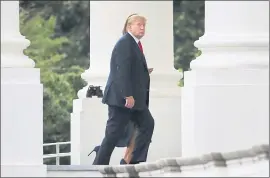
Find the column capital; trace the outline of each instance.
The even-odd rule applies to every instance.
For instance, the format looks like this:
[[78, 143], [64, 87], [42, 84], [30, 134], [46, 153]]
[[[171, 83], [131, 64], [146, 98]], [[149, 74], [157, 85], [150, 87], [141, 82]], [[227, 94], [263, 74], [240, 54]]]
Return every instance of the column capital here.
[[30, 44], [30, 41], [20, 34], [19, 23], [19, 1], [1, 1], [1, 68], [32, 68], [36, 65], [34, 61], [23, 54], [23, 50]]
[[[237, 1], [233, 2], [215, 1], [205, 1], [205, 34], [197, 41], [193, 44], [203, 53], [197, 59], [192, 61], [190, 65], [193, 70], [209, 68], [218, 69], [239, 68], [248, 69], [269, 68], [269, 15], [268, 17], [269, 9], [269, 2], [265, 1], [258, 1], [254, 2], [244, 1], [243, 2]], [[258, 53], [261, 56], [258, 58]]]

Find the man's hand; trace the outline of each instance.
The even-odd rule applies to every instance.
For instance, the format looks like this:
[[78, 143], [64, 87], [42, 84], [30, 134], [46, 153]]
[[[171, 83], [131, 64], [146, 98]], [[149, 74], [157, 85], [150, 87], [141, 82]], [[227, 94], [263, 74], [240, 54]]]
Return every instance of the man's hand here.
[[128, 96], [130, 97], [126, 97], [126, 102], [125, 107], [130, 108], [132, 108], [134, 106], [135, 102], [134, 98], [132, 97], [134, 96]]
[[150, 74], [151, 74], [153, 70], [153, 68], [148, 68], [149, 75]]

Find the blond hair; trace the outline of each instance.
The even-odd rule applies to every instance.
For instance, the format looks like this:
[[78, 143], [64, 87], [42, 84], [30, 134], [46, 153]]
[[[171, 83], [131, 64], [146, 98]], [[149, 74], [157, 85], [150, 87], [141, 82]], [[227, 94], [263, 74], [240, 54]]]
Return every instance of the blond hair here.
[[131, 24], [133, 22], [138, 19], [142, 19], [145, 23], [146, 22], [146, 18], [144, 16], [137, 14], [133, 14], [129, 16], [127, 20], [127, 25]]
[[126, 21], [123, 29], [122, 32], [123, 36], [126, 32], [127, 34], [127, 29], [126, 29], [128, 25], [129, 25], [133, 22], [138, 19], [143, 19], [146, 23], [147, 19], [145, 17], [136, 13], [129, 15]]

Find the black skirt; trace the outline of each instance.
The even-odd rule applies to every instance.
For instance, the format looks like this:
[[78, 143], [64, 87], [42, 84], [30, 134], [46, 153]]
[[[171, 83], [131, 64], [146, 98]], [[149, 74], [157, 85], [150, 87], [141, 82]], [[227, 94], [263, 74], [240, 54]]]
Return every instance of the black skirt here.
[[123, 135], [119, 140], [117, 143], [116, 147], [128, 147], [132, 138], [133, 134], [135, 134], [136, 128], [135, 129], [135, 125], [131, 120], [126, 127], [125, 130], [125, 131]]
[[[135, 124], [131, 121], [130, 120], [127, 126], [126, 126], [124, 134], [119, 140], [116, 145], [116, 147], [128, 147], [133, 136], [133, 134], [136, 134], [136, 128]], [[149, 106], [149, 90], [147, 93], [147, 98], [146, 102], [148, 108]], [[149, 81], [149, 85], [150, 87], [150, 83]]]

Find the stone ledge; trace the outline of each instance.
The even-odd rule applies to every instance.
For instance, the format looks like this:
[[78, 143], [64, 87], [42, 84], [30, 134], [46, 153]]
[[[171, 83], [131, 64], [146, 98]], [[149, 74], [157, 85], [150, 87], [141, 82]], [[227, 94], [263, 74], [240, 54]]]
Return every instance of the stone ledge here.
[[255, 146], [250, 149], [236, 151], [223, 153], [211, 153], [196, 157], [184, 158], [178, 157], [180, 158], [167, 158], [159, 160], [155, 162], [149, 163], [143, 163], [136, 165], [131, 165], [101, 166], [99, 167], [99, 171], [106, 176], [110, 175], [114, 175], [118, 174], [127, 173], [130, 175], [128, 176], [136, 177], [139, 173], [144, 172], [150, 172], [160, 170], [167, 172], [181, 172], [181, 167], [193, 167], [200, 166], [204, 167], [205, 165], [210, 164], [214, 167], [227, 167], [226, 161], [239, 160], [246, 158], [252, 158], [255, 160], [259, 160], [264, 159], [269, 160], [269, 144], [264, 144], [262, 145]]
[[97, 168], [100, 166], [96, 166], [92, 165], [93, 166], [85, 165], [47, 165], [47, 170], [50, 171], [96, 171], [100, 170]]
[[262, 145], [255, 146], [250, 149], [236, 151], [223, 153], [211, 153], [196, 157], [182, 158], [183, 157], [169, 158], [161, 159], [155, 162], [143, 163], [135, 165], [112, 165], [114, 166], [107, 165], [103, 166], [103, 165], [99, 166], [79, 165], [61, 165], [57, 166], [53, 165], [48, 165], [47, 168], [48, 171], [87, 171], [98, 172], [102, 173], [106, 177], [115, 177], [119, 174], [128, 174], [129, 177], [140, 177], [139, 174], [147, 172], [153, 172], [157, 171], [164, 172], [182, 172], [190, 168], [200, 168], [205, 170], [210, 167], [227, 167], [227, 162], [234, 161], [239, 162], [240, 165], [242, 160], [251, 158], [254, 162], [262, 160], [269, 160], [269, 144], [264, 144]]

